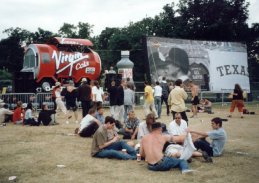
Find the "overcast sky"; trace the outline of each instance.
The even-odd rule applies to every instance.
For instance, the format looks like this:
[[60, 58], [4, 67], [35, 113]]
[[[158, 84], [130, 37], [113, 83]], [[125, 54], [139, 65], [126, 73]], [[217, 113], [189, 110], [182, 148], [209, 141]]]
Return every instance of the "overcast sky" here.
[[[2, 32], [4, 30], [11, 27], [19, 27], [33, 32], [37, 31], [37, 27], [57, 33], [59, 28], [63, 25], [64, 22], [76, 25], [81, 21], [82, 22], [89, 23], [94, 26], [93, 30], [95, 35], [99, 35], [106, 27], [123, 27], [128, 25], [130, 21], [134, 22], [142, 20], [145, 16], [153, 17], [161, 12], [164, 5], [173, 2], [178, 2], [178, 0], [150, 0], [146, 1], [136, 0], [0, 0], [0, 39], [6, 37]], [[256, 22], [259, 23], [259, 0], [248, 0], [250, 3], [249, 11], [250, 15], [248, 21], [249, 25]]]

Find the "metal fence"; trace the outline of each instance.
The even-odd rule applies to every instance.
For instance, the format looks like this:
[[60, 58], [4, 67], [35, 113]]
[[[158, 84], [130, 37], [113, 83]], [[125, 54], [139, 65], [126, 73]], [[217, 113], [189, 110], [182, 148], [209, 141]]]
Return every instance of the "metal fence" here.
[[[52, 101], [51, 93], [8, 93], [4, 94], [0, 94], [0, 99], [1, 99], [6, 103], [8, 108], [12, 110], [16, 107], [16, 102], [21, 101], [24, 103], [31, 103], [34, 108], [38, 110], [41, 109], [41, 106], [43, 103], [48, 104], [49, 108], [52, 109], [54, 108], [54, 101]], [[205, 98], [209, 100], [214, 103], [220, 103], [223, 105], [222, 106], [231, 101], [232, 100], [228, 98], [229, 93], [224, 92], [218, 93], [211, 92], [205, 91], [203, 91], [199, 93], [199, 97], [200, 99]], [[259, 102], [259, 91], [257, 90], [255, 91], [251, 91], [247, 96], [246, 101], [247, 103], [254, 102]], [[135, 105], [138, 106], [142, 106], [144, 103], [144, 92], [136, 92], [135, 95]], [[187, 105], [191, 103], [191, 94], [192, 93], [188, 92], [188, 97], [186, 101]], [[104, 107], [108, 107], [109, 105], [109, 99], [107, 98], [108, 99], [104, 101]], [[77, 100], [77, 104], [81, 109], [81, 102]]]

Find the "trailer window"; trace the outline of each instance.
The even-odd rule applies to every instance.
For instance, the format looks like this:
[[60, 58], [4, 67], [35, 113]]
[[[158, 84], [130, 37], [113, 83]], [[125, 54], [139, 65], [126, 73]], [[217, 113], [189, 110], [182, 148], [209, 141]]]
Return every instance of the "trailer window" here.
[[32, 49], [28, 49], [28, 50], [25, 55], [23, 68], [30, 68], [35, 67], [35, 63], [36, 59], [35, 61], [36, 58], [34, 53]]
[[42, 53], [42, 62], [45, 63], [49, 63], [50, 62], [50, 58], [48, 53]]

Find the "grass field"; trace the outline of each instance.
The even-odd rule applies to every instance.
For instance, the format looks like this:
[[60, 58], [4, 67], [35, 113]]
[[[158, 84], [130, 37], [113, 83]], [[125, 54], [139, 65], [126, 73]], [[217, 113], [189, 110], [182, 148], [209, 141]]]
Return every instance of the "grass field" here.
[[[166, 172], [152, 172], [147, 170], [145, 162], [112, 160], [110, 159], [99, 159], [90, 157], [91, 138], [83, 138], [71, 135], [79, 124], [72, 122], [66, 124], [61, 114], [56, 118], [60, 125], [35, 127], [25, 126], [18, 126], [8, 123], [6, 127], [0, 127], [0, 183], [11, 182], [7, 179], [11, 176], [16, 176], [16, 182], [32, 183], [61, 182], [71, 182], [82, 183], [86, 182], [93, 183], [114, 183], [119, 182], [126, 183], [139, 182], [143, 183], [182, 182], [208, 182], [219, 182], [236, 183], [240, 182], [253, 183], [259, 182], [259, 109], [257, 105], [248, 106], [249, 111], [255, 111], [257, 115], [245, 115], [245, 119], [240, 119], [236, 111], [230, 121], [222, 123], [228, 134], [228, 138], [223, 156], [214, 158], [214, 164], [208, 164], [203, 162], [202, 158], [194, 158], [190, 166], [193, 169], [198, 171], [191, 175], [182, 175], [178, 169], [174, 169]], [[206, 131], [211, 130], [210, 121], [213, 117], [221, 117], [226, 118], [228, 112], [228, 106], [216, 107], [213, 114], [199, 114], [198, 118], [194, 118], [189, 119], [189, 125], [191, 129]], [[165, 110], [163, 107], [162, 118], [157, 121], [163, 122], [168, 124], [173, 118], [165, 115]], [[139, 119], [144, 119], [143, 108], [137, 108], [136, 112]], [[61, 169], [56, 165], [66, 165]], [[109, 115], [108, 109], [106, 109], [104, 114]], [[81, 111], [78, 111], [80, 115], [81, 117]], [[188, 112], [188, 116], [192, 115]]]

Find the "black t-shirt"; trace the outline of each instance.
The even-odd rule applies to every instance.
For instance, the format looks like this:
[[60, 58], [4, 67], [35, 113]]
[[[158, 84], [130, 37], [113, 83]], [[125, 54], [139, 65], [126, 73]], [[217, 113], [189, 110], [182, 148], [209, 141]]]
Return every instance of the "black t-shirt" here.
[[239, 90], [235, 89], [234, 90], [234, 94], [238, 94], [237, 95], [233, 95], [233, 100], [243, 100], [243, 92]]
[[57, 113], [53, 110], [43, 110], [39, 113], [38, 122], [41, 123], [41, 121], [44, 126], [48, 126], [51, 121], [51, 115]]

